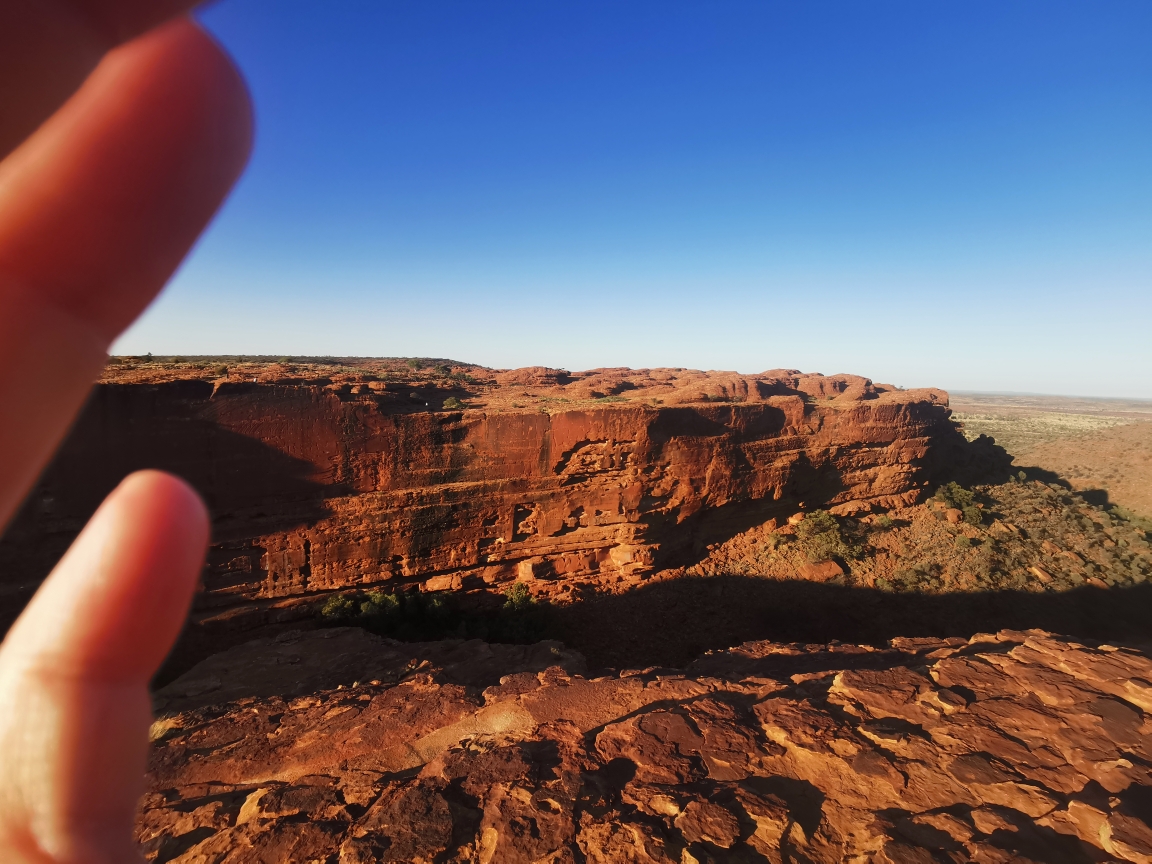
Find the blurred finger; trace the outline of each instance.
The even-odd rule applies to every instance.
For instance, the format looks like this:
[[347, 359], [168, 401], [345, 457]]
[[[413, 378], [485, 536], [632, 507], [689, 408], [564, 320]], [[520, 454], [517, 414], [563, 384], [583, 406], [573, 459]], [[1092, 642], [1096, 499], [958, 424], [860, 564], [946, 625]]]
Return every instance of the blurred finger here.
[[55, 111], [81, 84], [108, 50], [193, 7], [189, 0], [22, 0], [6, 0], [0, 7], [0, 105], [5, 106], [0, 116], [0, 158], [4, 157]]
[[107, 347], [159, 291], [218, 207], [245, 164], [252, 137], [249, 104], [243, 82], [219, 47], [191, 21], [180, 19], [112, 51], [71, 99], [0, 165], [0, 403], [15, 421], [0, 428], [0, 527], [4, 524], [54, 449], [101, 368]]
[[15, 848], [31, 861], [76, 862], [128, 861], [136, 855], [131, 837], [136, 802], [143, 789], [150, 709], [147, 685], [178, 634], [199, 576], [208, 537], [207, 515], [197, 495], [181, 481], [156, 471], [129, 476], [107, 499], [0, 645], [0, 778], [0, 849]]

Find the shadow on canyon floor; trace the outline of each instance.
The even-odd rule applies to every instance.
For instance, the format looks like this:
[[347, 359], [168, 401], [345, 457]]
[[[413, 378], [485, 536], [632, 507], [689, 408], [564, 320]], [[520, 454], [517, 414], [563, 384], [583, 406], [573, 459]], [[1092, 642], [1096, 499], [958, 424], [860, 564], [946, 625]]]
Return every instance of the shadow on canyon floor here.
[[[1065, 478], [1058, 473], [1035, 465], [1021, 465], [1016, 467], [1031, 480], [1037, 480], [1049, 484], [1055, 484], [1069, 491], [1074, 491], [1072, 484]], [[1110, 509], [1115, 506], [1109, 499], [1109, 493], [1103, 489], [1085, 489], [1076, 490], [1076, 494], [1090, 504], [1107, 509]]]
[[1111, 500], [1109, 490], [1100, 488], [1084, 488], [1078, 489], [1062, 475], [1056, 472], [1036, 466], [1023, 465], [1018, 468], [1028, 479], [1056, 485], [1074, 493], [1087, 503], [1115, 514], [1120, 514], [1126, 519], [1144, 527], [1145, 530], [1152, 530], [1152, 519], [1148, 513], [1135, 512], [1129, 508]]
[[[1038, 628], [1091, 642], [1106, 641], [1152, 649], [1152, 584], [1106, 589], [1088, 587], [1065, 592], [1004, 591], [932, 594], [884, 591], [799, 581], [781, 581], [749, 576], [689, 576], [643, 585], [619, 595], [597, 595], [568, 605], [540, 605], [533, 611], [533, 626], [519, 636], [504, 631], [491, 641], [529, 642], [553, 638], [586, 656], [590, 670], [610, 668], [683, 667], [709, 650], [728, 648], [750, 641], [868, 644], [881, 647], [894, 637], [968, 637], [978, 632]], [[240, 629], [190, 626], [152, 685], [162, 687], [208, 656], [256, 638], [269, 638], [286, 631], [327, 626], [320, 614]], [[414, 642], [447, 638], [487, 638], [471, 625], [491, 623], [492, 614], [459, 608], [445, 622], [381, 634]], [[450, 632], [463, 622], [468, 632]], [[355, 621], [327, 622], [353, 626]]]
[[1141, 643], [1152, 640], [1152, 585], [1108, 589], [1084, 588], [1062, 593], [1000, 592], [938, 594], [900, 593], [798, 581], [777, 581], [745, 576], [691, 577], [653, 583], [619, 595], [602, 596], [551, 609], [547, 635], [586, 655], [591, 668], [610, 667], [682, 666], [708, 650], [728, 647], [752, 640], [818, 643], [835, 641], [879, 645], [897, 636], [964, 636], [1003, 629], [1039, 628], [1083, 639]]

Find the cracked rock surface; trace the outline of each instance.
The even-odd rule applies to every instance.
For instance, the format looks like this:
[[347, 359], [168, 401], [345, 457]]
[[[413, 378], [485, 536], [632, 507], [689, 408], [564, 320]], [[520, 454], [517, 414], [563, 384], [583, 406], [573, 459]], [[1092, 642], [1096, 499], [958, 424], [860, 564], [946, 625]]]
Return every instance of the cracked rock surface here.
[[[208, 661], [157, 693], [157, 704], [170, 706], [156, 724], [147, 793], [136, 832], [148, 859], [163, 862], [531, 862], [711, 862], [1152, 861], [1152, 725], [1152, 659], [1132, 648], [1080, 644], [1040, 631], [1003, 631], [964, 639], [896, 639], [886, 648], [756, 642], [705, 655], [683, 669], [628, 670], [590, 679], [562, 649], [491, 646], [482, 661], [462, 666], [469, 642], [410, 645], [381, 640], [373, 679], [336, 687], [316, 671], [283, 677], [278, 695], [249, 695], [213, 703], [195, 686], [223, 668], [258, 676], [279, 650], [265, 641], [241, 646]], [[360, 638], [325, 631], [294, 635], [293, 655], [323, 657], [333, 640]]]

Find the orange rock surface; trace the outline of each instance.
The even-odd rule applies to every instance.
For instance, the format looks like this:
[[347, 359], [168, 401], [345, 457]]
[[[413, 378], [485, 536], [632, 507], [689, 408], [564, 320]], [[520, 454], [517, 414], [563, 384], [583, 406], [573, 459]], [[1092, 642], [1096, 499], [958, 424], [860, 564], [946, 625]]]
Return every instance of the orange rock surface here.
[[[685, 668], [635, 670], [589, 679], [570, 654], [543, 669], [555, 647], [490, 646], [478, 657], [474, 643], [400, 644], [352, 630], [328, 630], [240, 646], [195, 668], [156, 694], [159, 706], [175, 706], [152, 727], [155, 744], [137, 831], [149, 859], [190, 864], [261, 861], [418, 862], [875, 862], [1144, 862], [1152, 855], [1152, 725], [1152, 659], [1135, 649], [1077, 644], [1040, 631], [1007, 631], [964, 639], [896, 639], [886, 648], [754, 643], [706, 655]], [[327, 658], [342, 666], [323, 682], [315, 677]], [[345, 682], [358, 661], [372, 681]], [[291, 655], [312, 664], [294, 679]], [[263, 688], [263, 695], [239, 696], [247, 685]], [[222, 671], [231, 690], [220, 693]]]
[[173, 469], [202, 491], [214, 514], [214, 541], [198, 607], [207, 610], [384, 583], [421, 585], [427, 590], [483, 590], [514, 580], [572, 584], [632, 581], [772, 517], [818, 506], [852, 514], [915, 502], [940, 466], [962, 463], [967, 445], [948, 420], [947, 395], [939, 390], [900, 391], [854, 375], [822, 376], [780, 369], [755, 375], [681, 370], [595, 370], [578, 374], [538, 367], [497, 373], [468, 366], [416, 371], [384, 360], [355, 367], [232, 366], [223, 378], [204, 365], [112, 366], [0, 550], [7, 597], [25, 597], [101, 498], [125, 473], [140, 466]]

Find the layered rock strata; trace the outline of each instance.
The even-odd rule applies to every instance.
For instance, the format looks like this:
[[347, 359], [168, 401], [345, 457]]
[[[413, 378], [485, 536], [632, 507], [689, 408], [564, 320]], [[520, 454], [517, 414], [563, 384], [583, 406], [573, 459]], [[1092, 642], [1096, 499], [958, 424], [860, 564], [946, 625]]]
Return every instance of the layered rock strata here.
[[7, 594], [25, 596], [105, 493], [132, 468], [161, 467], [185, 476], [204, 494], [214, 514], [214, 538], [199, 605], [205, 609], [398, 581], [434, 589], [477, 590], [512, 580], [629, 581], [777, 515], [820, 506], [847, 514], [907, 504], [919, 497], [938, 466], [958, 464], [966, 444], [950, 422], [946, 394], [937, 390], [902, 391], [851, 375], [823, 376], [780, 370], [752, 376], [672, 370], [604, 370], [573, 374], [547, 369], [455, 372], [435, 376], [354, 370], [319, 378], [290, 377], [274, 364], [245, 379], [198, 377], [169, 369], [100, 384], [63, 449], [0, 549]]
[[[196, 668], [158, 693], [158, 704], [188, 708], [160, 719], [137, 834], [149, 859], [194, 864], [261, 861], [418, 862], [940, 862], [1075, 862], [1152, 860], [1152, 723], [1152, 660], [1139, 650], [1078, 644], [1040, 631], [987, 633], [970, 639], [897, 639], [886, 648], [752, 643], [704, 656], [684, 669], [640, 669], [591, 679], [577, 673], [574, 657], [540, 670], [557, 646], [495, 650], [464, 668], [470, 645], [406, 646], [334, 629], [243, 646]], [[269, 680], [264, 668], [292, 666], [285, 656], [318, 657], [332, 653], [370, 658], [372, 680], [315, 690], [314, 672], [280, 676], [281, 693], [207, 705], [221, 670], [232, 670], [232, 686]]]

